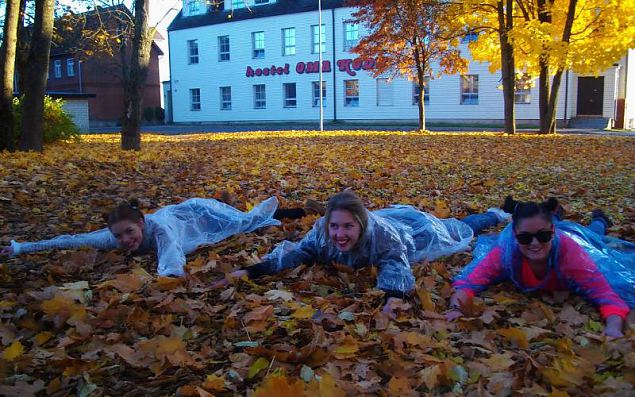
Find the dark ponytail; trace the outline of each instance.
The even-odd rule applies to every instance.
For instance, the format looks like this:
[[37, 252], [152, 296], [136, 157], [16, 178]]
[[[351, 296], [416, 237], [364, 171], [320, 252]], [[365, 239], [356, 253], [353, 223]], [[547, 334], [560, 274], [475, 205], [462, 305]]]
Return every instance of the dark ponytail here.
[[121, 203], [107, 214], [104, 217], [106, 221], [109, 228], [114, 224], [121, 221], [126, 220], [136, 223], [137, 222], [144, 219], [144, 216], [140, 209], [140, 204], [138, 199], [134, 198], [129, 200]]
[[[556, 198], [552, 197], [542, 203], [532, 202], [521, 202], [510, 199], [509, 201], [506, 198], [503, 210], [508, 213], [512, 213], [512, 219], [515, 225], [517, 225], [519, 221], [537, 216], [542, 216], [546, 221], [552, 222], [553, 213], [558, 208], [559, 204]], [[513, 206], [513, 208], [507, 208]]]

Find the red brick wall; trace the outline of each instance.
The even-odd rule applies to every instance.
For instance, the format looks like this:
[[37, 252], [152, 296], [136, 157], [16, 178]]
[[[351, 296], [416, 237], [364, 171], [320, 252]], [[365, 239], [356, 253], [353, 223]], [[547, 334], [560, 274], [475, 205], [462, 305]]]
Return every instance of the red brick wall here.
[[[81, 66], [82, 84], [82, 92], [97, 95], [89, 100], [89, 117], [92, 125], [109, 124], [119, 124], [124, 110], [123, 99], [123, 87], [121, 77], [121, 68], [118, 56], [112, 57], [92, 57], [82, 62]], [[66, 59], [70, 56], [51, 56], [49, 77], [47, 91], [79, 92], [79, 63], [75, 61], [75, 77], [66, 77]], [[153, 108], [161, 106], [161, 101], [158, 52], [154, 45], [151, 52], [149, 68], [144, 95], [143, 108], [149, 107]], [[60, 59], [62, 63], [62, 78], [54, 78], [54, 59]]]

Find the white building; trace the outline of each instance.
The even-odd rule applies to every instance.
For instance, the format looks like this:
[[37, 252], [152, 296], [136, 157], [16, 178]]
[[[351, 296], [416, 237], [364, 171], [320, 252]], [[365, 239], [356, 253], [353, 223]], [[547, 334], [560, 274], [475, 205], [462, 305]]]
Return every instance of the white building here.
[[[362, 27], [348, 22], [354, 9], [344, 6], [344, 0], [323, 0], [322, 33], [318, 27], [318, 0], [227, 0], [218, 8], [212, 9], [205, 0], [184, 0], [183, 8], [168, 28], [171, 80], [164, 84], [166, 115], [176, 123], [208, 122], [313, 121], [319, 119], [319, 102], [318, 51], [323, 50], [324, 116], [326, 121], [416, 121], [418, 117], [414, 84], [404, 79], [373, 78], [370, 73], [375, 60], [360, 58], [349, 51], [364, 33]], [[432, 122], [493, 123], [503, 120], [503, 99], [499, 73], [493, 74], [488, 71], [488, 65], [473, 62], [465, 76], [453, 75], [431, 80], [425, 96], [427, 121]], [[583, 116], [597, 119], [604, 124], [619, 118], [625, 121], [626, 128], [635, 128], [635, 83], [626, 84], [627, 69], [633, 66], [633, 51], [598, 77], [584, 77], [569, 73], [563, 77], [557, 117], [561, 121]], [[536, 123], [538, 119], [537, 87], [518, 93], [516, 111], [518, 123]], [[465, 46], [465, 55], [469, 57], [469, 52]]]

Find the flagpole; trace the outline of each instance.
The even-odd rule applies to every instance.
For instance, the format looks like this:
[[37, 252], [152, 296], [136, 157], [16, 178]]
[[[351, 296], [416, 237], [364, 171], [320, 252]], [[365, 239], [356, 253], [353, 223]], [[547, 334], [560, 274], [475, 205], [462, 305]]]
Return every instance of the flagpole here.
[[318, 26], [318, 34], [319, 66], [319, 94], [320, 102], [319, 100], [320, 118], [320, 131], [322, 132], [324, 129], [324, 119], [323, 96], [323, 74], [322, 65], [323, 61], [322, 50], [322, 41], [321, 43], [322, 35], [322, 7], [321, 0], [318, 0], [319, 23]]

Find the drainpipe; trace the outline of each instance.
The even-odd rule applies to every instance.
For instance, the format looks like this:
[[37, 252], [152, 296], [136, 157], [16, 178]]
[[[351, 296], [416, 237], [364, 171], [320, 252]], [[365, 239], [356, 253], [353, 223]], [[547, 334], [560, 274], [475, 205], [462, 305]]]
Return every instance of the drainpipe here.
[[564, 125], [568, 127], [569, 125], [569, 121], [567, 118], [567, 110], [569, 107], [569, 72], [567, 69], [567, 73], [564, 80]]
[[78, 71], [79, 89], [79, 93], [83, 93], [82, 80], [82, 68], [81, 70], [82, 61], [80, 60], [78, 60]]
[[336, 122], [337, 120], [337, 110], [336, 81], [336, 68], [337, 64], [336, 60], [335, 29], [335, 6], [332, 9], [332, 47], [333, 57], [332, 62], [333, 86], [333, 121]]

